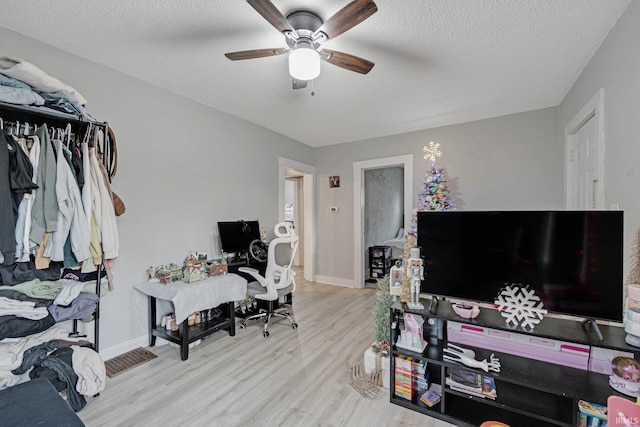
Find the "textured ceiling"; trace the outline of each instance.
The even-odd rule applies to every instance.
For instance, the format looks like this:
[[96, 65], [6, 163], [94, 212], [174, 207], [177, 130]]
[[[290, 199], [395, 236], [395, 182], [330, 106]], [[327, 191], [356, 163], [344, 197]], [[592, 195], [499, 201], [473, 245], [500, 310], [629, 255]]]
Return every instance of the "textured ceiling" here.
[[[348, 53], [373, 61], [376, 65], [368, 75], [361, 75], [323, 62], [320, 76], [306, 89], [292, 91], [286, 56], [232, 62], [224, 57], [225, 52], [286, 46], [284, 37], [243, 0], [95, 0], [0, 0], [0, 25], [7, 28], [149, 82], [260, 125], [311, 146], [321, 146], [429, 128], [558, 105], [631, 0], [376, 0], [378, 12], [356, 27], [322, 45], [327, 48]], [[283, 14], [306, 7], [326, 19], [347, 4], [350, 0], [271, 0]]]

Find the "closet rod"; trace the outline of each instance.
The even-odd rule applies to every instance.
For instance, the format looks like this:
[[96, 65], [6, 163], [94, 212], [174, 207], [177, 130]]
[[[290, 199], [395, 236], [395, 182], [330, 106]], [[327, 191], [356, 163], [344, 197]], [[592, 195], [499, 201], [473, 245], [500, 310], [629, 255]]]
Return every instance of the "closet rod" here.
[[94, 125], [106, 127], [106, 123], [76, 116], [60, 112], [35, 108], [31, 106], [18, 105], [0, 102], [0, 115], [5, 112], [11, 116], [20, 115], [28, 115], [34, 118], [42, 120], [43, 119], [50, 119], [62, 122], [70, 122], [76, 124], [88, 124], [90, 123]]

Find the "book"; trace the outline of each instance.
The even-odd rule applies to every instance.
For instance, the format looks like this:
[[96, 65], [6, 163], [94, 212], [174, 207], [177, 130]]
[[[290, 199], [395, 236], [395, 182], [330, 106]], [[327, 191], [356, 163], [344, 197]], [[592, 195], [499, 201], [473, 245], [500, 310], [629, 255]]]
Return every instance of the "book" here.
[[463, 386], [458, 385], [454, 382], [451, 381], [450, 378], [446, 378], [446, 384], [451, 388], [449, 389], [457, 391], [482, 398], [488, 397], [482, 393], [481, 388], [480, 390]]
[[395, 395], [400, 398], [406, 399], [411, 401], [413, 398], [413, 386], [412, 377], [413, 373], [412, 368], [412, 358], [400, 355], [396, 355], [395, 366], [394, 379]]
[[593, 419], [606, 421], [608, 417], [608, 408], [605, 406], [580, 400], [579, 399], [578, 405], [579, 409], [580, 421], [580, 425], [588, 426], [589, 425], [600, 425], [593, 423], [598, 422]]
[[415, 390], [418, 395], [422, 395], [429, 388], [427, 363], [422, 360], [413, 360], [413, 385]]
[[462, 389], [466, 389], [472, 391], [476, 391], [481, 393], [482, 387], [481, 375], [477, 373], [470, 371], [453, 367], [449, 369], [449, 375], [447, 379], [447, 383], [454, 386]]
[[441, 396], [439, 392], [432, 390], [427, 390], [426, 392], [421, 395], [420, 400], [429, 407], [432, 407], [437, 404], [440, 400]]
[[456, 368], [450, 368], [448, 377], [446, 378], [445, 383], [453, 390], [483, 398], [497, 399], [497, 392], [494, 377], [486, 376], [477, 373]]
[[482, 379], [482, 394], [492, 399], [496, 399], [497, 397], [497, 392], [494, 378], [489, 376], [484, 376], [483, 374]]

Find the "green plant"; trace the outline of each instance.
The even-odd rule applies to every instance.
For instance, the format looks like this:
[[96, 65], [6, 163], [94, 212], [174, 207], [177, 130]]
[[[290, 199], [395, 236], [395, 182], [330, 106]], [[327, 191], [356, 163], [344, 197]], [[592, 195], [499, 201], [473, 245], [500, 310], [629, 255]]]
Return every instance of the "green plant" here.
[[393, 298], [390, 294], [389, 285], [389, 277], [388, 275], [377, 280], [378, 291], [376, 293], [376, 303], [373, 310], [374, 317], [376, 342], [373, 347], [375, 351], [383, 351], [388, 350], [390, 338], [390, 308], [393, 302]]

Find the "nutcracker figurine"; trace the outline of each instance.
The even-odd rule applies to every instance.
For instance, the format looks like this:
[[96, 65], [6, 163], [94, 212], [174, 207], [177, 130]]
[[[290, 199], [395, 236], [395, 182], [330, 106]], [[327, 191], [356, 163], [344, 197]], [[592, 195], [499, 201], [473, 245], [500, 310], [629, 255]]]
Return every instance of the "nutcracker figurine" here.
[[420, 256], [420, 247], [413, 247], [411, 250], [407, 268], [407, 274], [411, 279], [411, 301], [407, 303], [407, 307], [414, 309], [424, 309], [424, 307], [419, 300], [421, 281], [424, 280], [424, 273], [423, 262]]
[[403, 269], [399, 260], [395, 265], [391, 267], [389, 276], [390, 276], [389, 286], [390, 288], [390, 293], [393, 297], [393, 301], [398, 301], [402, 293], [402, 277]]

